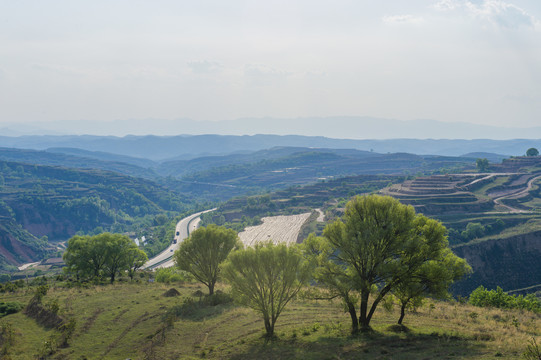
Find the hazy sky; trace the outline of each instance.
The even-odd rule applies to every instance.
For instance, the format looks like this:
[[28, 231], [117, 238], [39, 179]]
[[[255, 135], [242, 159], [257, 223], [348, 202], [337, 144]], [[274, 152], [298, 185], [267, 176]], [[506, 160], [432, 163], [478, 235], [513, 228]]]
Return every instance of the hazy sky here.
[[58, 0], [0, 0], [0, 123], [63, 120], [101, 120], [158, 118], [169, 119], [223, 120], [245, 117], [293, 117], [351, 115], [382, 117], [402, 120], [427, 119], [525, 127], [540, 125], [541, 115], [541, 0], [350, 0], [264, 1], [94, 0], [90, 1]]

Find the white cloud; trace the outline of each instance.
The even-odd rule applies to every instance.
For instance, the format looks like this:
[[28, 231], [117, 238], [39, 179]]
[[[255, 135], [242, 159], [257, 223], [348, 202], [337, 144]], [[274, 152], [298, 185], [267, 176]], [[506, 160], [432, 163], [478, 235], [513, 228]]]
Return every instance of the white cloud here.
[[518, 28], [522, 26], [533, 28], [535, 28], [537, 20], [524, 10], [512, 4], [510, 4], [497, 0], [487, 0], [482, 5], [478, 6], [470, 2], [466, 3], [468, 10], [476, 17], [502, 27], [509, 28]]
[[462, 6], [462, 4], [460, 1], [452, 0], [442, 0], [440, 1], [434, 5], [434, 8], [441, 11], [445, 11], [454, 10]]
[[274, 84], [277, 82], [280, 82], [284, 80], [288, 77], [292, 75], [291, 73], [261, 64], [249, 64], [245, 66], [244, 71], [245, 76], [249, 79], [252, 84], [258, 86], [264, 86]]
[[540, 28], [540, 22], [532, 15], [525, 10], [513, 4], [498, 0], [486, 0], [474, 2], [469, 0], [441, 0], [432, 6], [437, 10], [444, 11], [462, 10], [470, 16], [484, 23], [487, 23], [501, 28], [516, 29], [523, 27], [534, 29]]
[[410, 15], [394, 15], [392, 16], [386, 16], [382, 18], [382, 19], [384, 23], [393, 24], [418, 24], [423, 22], [423, 18], [418, 16]]
[[188, 67], [193, 71], [191, 72], [202, 74], [214, 73], [220, 70], [223, 66], [223, 65], [217, 62], [207, 61], [208, 60], [205, 60], [201, 61], [191, 61], [187, 63]]

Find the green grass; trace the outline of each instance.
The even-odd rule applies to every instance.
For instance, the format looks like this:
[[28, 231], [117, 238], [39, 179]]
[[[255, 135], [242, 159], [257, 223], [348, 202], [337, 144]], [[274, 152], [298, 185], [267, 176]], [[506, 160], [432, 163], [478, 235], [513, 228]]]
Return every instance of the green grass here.
[[509, 180], [509, 176], [497, 176], [494, 180], [486, 184], [480, 188], [472, 192], [480, 198], [487, 200], [491, 198], [486, 194], [488, 193], [490, 189], [500, 186], [507, 182]]
[[474, 244], [489, 240], [502, 239], [509, 238], [514, 236], [526, 234], [531, 233], [538, 231], [541, 227], [541, 219], [537, 218], [532, 218], [524, 223], [519, 224], [515, 226], [506, 228], [498, 234], [493, 235], [489, 235], [484, 237], [474, 239], [467, 243], [456, 245], [458, 246], [462, 246]]
[[[404, 321], [408, 332], [397, 331], [394, 326], [399, 316], [397, 305], [390, 313], [380, 309], [376, 313], [372, 323], [374, 329], [372, 333], [355, 336], [349, 334], [349, 318], [338, 301], [297, 300], [291, 303], [279, 318], [276, 327], [277, 340], [266, 342], [262, 336], [264, 332], [262, 320], [254, 311], [231, 304], [224, 304], [213, 307], [202, 307], [191, 313], [177, 317], [167, 327], [166, 312], [201, 288], [198, 284], [181, 284], [167, 285], [150, 283], [132, 284], [124, 283], [111, 286], [99, 286], [86, 289], [51, 289], [44, 299], [44, 303], [54, 298], [58, 298], [61, 316], [77, 319], [76, 329], [68, 347], [58, 349], [51, 358], [62, 359], [201, 359], [374, 359], [492, 359], [500, 352], [505, 359], [519, 359], [531, 337], [541, 337], [541, 316], [526, 312], [483, 309], [465, 305], [437, 302], [432, 306], [424, 305], [415, 313], [408, 313]], [[16, 332], [15, 343], [8, 351], [12, 359], [35, 359], [45, 340], [53, 338], [58, 334], [58, 330], [42, 328], [21, 312], [3, 318], [0, 323], [11, 323]], [[29, 289], [13, 294], [3, 294], [3, 300], [27, 302], [33, 294]], [[181, 293], [180, 297], [172, 298], [162, 297], [163, 293], [173, 286]], [[520, 325], [515, 327], [512, 321], [514, 316]], [[479, 313], [476, 319], [468, 315], [473, 312]]]

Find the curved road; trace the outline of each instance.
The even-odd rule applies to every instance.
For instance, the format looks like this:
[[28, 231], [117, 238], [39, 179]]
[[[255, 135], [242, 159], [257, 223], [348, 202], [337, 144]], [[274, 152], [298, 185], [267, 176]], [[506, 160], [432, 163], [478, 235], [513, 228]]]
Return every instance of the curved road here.
[[535, 181], [541, 178], [541, 174], [540, 176], [533, 177], [533, 178], [529, 180], [525, 189], [520, 189], [515, 192], [498, 197], [493, 199], [494, 203], [509, 210], [510, 213], [531, 213], [532, 211], [517, 209], [502, 203], [501, 200], [514, 197], [517, 198], [524, 195], [531, 190]]
[[198, 227], [201, 220], [199, 215], [216, 210], [216, 208], [196, 213], [182, 219], [177, 223], [174, 238], [175, 241], [163, 251], [154, 257], [148, 260], [142, 268], [145, 269], [153, 269], [157, 268], [170, 267], [174, 265], [172, 257], [174, 253], [179, 247], [181, 242], [188, 237], [190, 233]]

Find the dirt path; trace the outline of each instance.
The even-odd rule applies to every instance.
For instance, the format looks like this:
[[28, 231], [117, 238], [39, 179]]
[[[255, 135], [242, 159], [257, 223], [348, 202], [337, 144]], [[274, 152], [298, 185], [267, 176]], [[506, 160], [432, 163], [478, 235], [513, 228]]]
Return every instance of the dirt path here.
[[318, 222], [325, 222], [325, 215], [321, 209], [319, 208], [314, 210], [317, 211], [319, 215], [317, 219], [315, 220]]
[[507, 176], [518, 175], [521, 173], [479, 173], [475, 174], [452, 174], [452, 176], [463, 176], [461, 177], [468, 176], [483, 176], [482, 178], [478, 178], [465, 185], [463, 185], [467, 187], [477, 183], [491, 178], [497, 176]]
[[30, 267], [36, 266], [40, 264], [40, 262], [33, 262], [31, 263], [27, 263], [22, 265], [18, 267], [18, 270], [21, 271], [26, 269]]
[[515, 197], [518, 198], [526, 195], [532, 188], [533, 184], [536, 180], [541, 179], [541, 175], [533, 178], [529, 180], [525, 189], [519, 189], [515, 192], [498, 197], [493, 199], [494, 203], [499, 206], [503, 207], [509, 210], [508, 213], [529, 213], [533, 211], [519, 209], [506, 205], [501, 202], [502, 200]]

